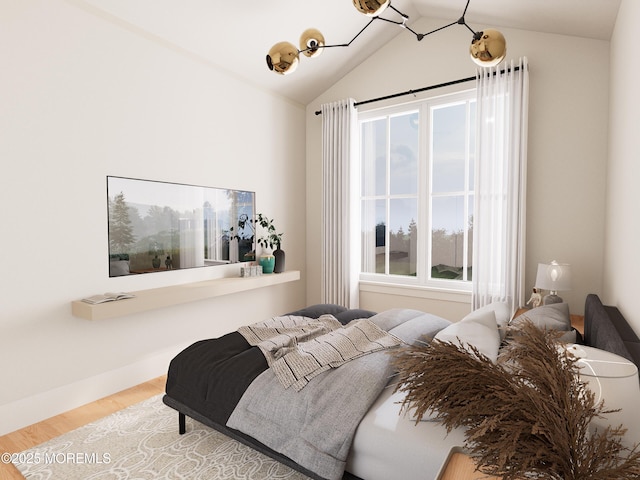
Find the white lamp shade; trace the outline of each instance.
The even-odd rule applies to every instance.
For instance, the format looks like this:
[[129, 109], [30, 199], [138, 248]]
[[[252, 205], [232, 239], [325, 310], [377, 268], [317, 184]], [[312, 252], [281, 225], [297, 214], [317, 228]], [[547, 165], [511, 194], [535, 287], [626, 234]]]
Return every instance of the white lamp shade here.
[[535, 287], [553, 292], [562, 291], [566, 291], [571, 289], [571, 272], [569, 264], [560, 264], [554, 261], [550, 262], [552, 263], [546, 264], [542, 263], [538, 264], [537, 276], [536, 280]]

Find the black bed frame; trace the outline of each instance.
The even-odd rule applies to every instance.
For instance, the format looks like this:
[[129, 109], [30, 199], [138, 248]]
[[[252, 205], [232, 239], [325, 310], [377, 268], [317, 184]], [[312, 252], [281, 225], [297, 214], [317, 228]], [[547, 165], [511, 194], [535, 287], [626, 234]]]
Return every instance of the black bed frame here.
[[[619, 355], [633, 362], [640, 368], [640, 340], [617, 308], [610, 306], [604, 306], [596, 294], [588, 294], [585, 304], [585, 314], [584, 343], [589, 346], [605, 350]], [[170, 407], [178, 411], [179, 434], [184, 434], [186, 430], [186, 420], [187, 416], [255, 449], [268, 456], [316, 480], [324, 480], [316, 474], [304, 468], [289, 458], [273, 450], [249, 436], [241, 432], [216, 423], [188, 406], [164, 394], [163, 402]], [[343, 480], [363, 480], [347, 472], [346, 471]]]

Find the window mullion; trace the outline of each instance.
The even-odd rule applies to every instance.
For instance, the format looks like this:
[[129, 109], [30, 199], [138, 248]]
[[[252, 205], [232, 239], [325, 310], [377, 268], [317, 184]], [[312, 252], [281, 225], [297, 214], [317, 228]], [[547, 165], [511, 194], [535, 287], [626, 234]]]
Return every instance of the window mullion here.
[[391, 189], [390, 184], [391, 180], [391, 120], [389, 116], [387, 119], [386, 146], [385, 159], [386, 157], [385, 170], [385, 231], [385, 274], [390, 275], [390, 224], [391, 217], [390, 206], [390, 199]]
[[463, 259], [462, 263], [463, 267], [463, 280], [468, 281], [468, 259], [469, 233], [468, 229], [469, 207], [470, 175], [470, 153], [471, 145], [470, 114], [470, 102], [466, 101], [465, 118], [465, 124], [466, 128], [465, 137], [465, 190], [463, 198], [464, 203], [463, 210], [464, 214], [463, 235]]
[[426, 284], [430, 278], [431, 227], [430, 224], [430, 189], [431, 170], [430, 166], [431, 150], [431, 141], [430, 128], [431, 124], [429, 103], [425, 103], [422, 107], [420, 115], [420, 123], [421, 127], [420, 132], [420, 159], [419, 163], [420, 175], [420, 181], [419, 192], [420, 198], [419, 205], [420, 219], [418, 235], [419, 240], [418, 271], [418, 275], [421, 284]]

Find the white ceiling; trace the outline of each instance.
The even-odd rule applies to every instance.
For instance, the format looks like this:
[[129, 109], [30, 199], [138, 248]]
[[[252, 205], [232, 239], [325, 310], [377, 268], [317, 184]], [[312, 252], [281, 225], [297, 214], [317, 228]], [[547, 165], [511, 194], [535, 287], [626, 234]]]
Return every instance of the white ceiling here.
[[[340, 48], [340, 53], [328, 51], [313, 60], [301, 59], [301, 65], [293, 75], [281, 76], [268, 70], [265, 59], [268, 51], [274, 43], [285, 40], [297, 45], [300, 34], [307, 28], [316, 27], [323, 33], [328, 44], [346, 44], [369, 20], [355, 9], [349, 0], [325, 0], [318, 2], [299, 0], [230, 0], [226, 2], [219, 0], [80, 0], [81, 4], [93, 13], [170, 47], [182, 49], [253, 84], [303, 104], [309, 103], [354, 67], [396, 35], [409, 33], [386, 22], [376, 20], [347, 48]], [[507, 27], [553, 33], [609, 40], [621, 0], [471, 0], [465, 17], [468, 25]], [[457, 20], [464, 10], [467, 0], [393, 0], [391, 5], [409, 16], [408, 25], [422, 17], [443, 19], [443, 25]], [[388, 8], [382, 16], [396, 21], [401, 18]]]

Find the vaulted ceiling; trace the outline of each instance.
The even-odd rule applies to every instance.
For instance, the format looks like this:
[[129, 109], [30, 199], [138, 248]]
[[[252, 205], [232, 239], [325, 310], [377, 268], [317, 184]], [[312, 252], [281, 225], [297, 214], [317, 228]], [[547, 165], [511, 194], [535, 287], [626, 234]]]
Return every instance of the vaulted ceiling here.
[[[299, 68], [293, 75], [281, 76], [268, 70], [265, 59], [268, 51], [275, 42], [286, 40], [297, 46], [300, 33], [313, 26], [323, 33], [328, 44], [347, 43], [370, 20], [355, 9], [350, 0], [325, 0], [318, 2], [303, 0], [232, 0], [225, 2], [216, 0], [76, 0], [78, 4], [95, 14], [172, 48], [178, 48], [259, 87], [304, 104], [308, 103], [396, 35], [409, 33], [383, 21], [374, 22], [349, 47], [313, 58], [313, 67]], [[473, 27], [506, 27], [608, 40], [611, 36], [621, 0], [471, 0], [465, 18]], [[391, 5], [409, 16], [408, 25], [423, 17], [442, 19], [443, 25], [457, 20], [464, 10], [467, 0], [393, 0]], [[398, 15], [388, 9], [382, 15], [398, 21]]]

